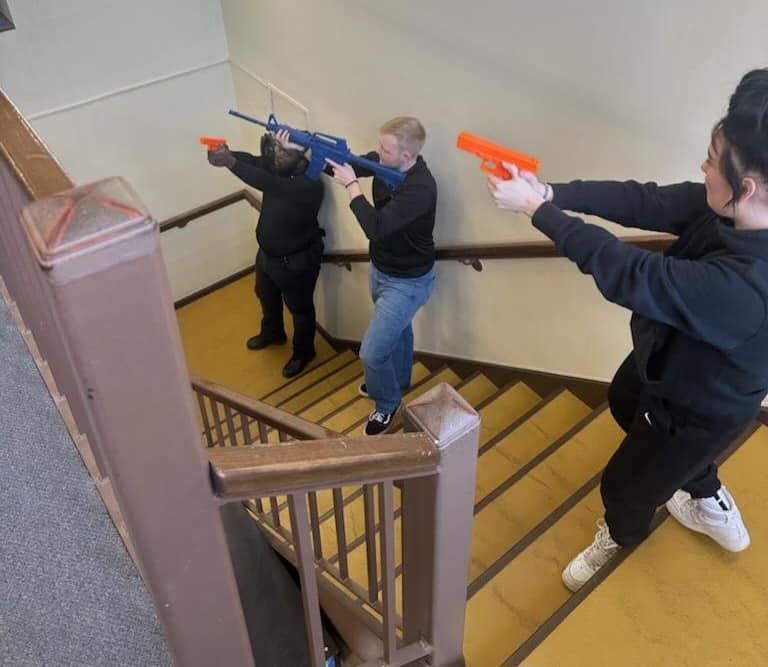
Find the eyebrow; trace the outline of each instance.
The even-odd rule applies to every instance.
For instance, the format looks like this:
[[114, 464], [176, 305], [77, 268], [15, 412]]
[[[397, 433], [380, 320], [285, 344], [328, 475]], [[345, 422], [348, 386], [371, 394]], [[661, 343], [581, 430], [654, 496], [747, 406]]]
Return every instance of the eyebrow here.
[[711, 145], [708, 149], [707, 154], [709, 159], [713, 159], [713, 155]]

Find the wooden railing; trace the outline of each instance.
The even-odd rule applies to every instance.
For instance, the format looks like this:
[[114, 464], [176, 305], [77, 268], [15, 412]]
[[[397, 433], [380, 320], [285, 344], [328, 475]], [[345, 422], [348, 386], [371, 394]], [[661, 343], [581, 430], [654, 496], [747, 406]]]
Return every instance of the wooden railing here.
[[[560, 257], [560, 253], [551, 241], [529, 241], [523, 242], [492, 244], [465, 244], [436, 247], [435, 256], [437, 261], [456, 261], [472, 267], [477, 271], [483, 271], [482, 260], [505, 260]], [[261, 208], [261, 199], [249, 190], [241, 190], [184, 212], [158, 224], [161, 232], [176, 228], [183, 228], [190, 222], [215, 211], [244, 200], [257, 210]], [[662, 252], [674, 241], [674, 237], [664, 234], [653, 234], [618, 237], [623, 241], [644, 250]], [[324, 253], [322, 262], [344, 267], [350, 271], [352, 263], [362, 263], [370, 260], [367, 250], [346, 250], [342, 249]]]
[[[382, 641], [382, 656], [387, 665], [402, 665], [430, 655], [434, 665], [460, 664], [463, 627], [441, 628], [439, 634], [432, 622], [444, 623], [466, 604], [464, 586], [471, 537], [472, 503], [479, 418], [449, 385], [441, 385], [406, 410], [406, 423], [417, 432], [371, 438], [341, 436], [276, 408], [193, 377], [204, 441], [207, 445], [214, 490], [224, 500], [247, 501], [274, 546], [298, 568], [314, 659], [321, 657], [322, 641], [318, 588], [326, 574], [358, 601], [351, 609], [365, 626], [372, 627]], [[345, 521], [345, 507], [363, 497], [364, 529], [350, 540]], [[365, 572], [350, 573], [349, 552], [355, 546], [365, 550]], [[401, 565], [395, 562], [395, 533], [401, 517], [403, 554]], [[398, 576], [408, 577], [408, 587], [403, 587], [403, 617], [396, 610]], [[332, 526], [336, 553], [330, 557], [323, 542], [323, 529]], [[365, 610], [371, 608], [380, 615], [380, 619]], [[402, 492], [392, 485], [398, 479]]]

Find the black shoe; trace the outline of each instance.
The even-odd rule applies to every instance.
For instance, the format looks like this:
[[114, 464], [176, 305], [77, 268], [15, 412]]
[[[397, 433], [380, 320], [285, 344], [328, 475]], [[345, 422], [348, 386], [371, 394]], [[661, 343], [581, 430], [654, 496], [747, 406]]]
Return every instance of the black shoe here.
[[394, 419], [400, 406], [390, 413], [385, 413], [375, 409], [370, 415], [364, 431], [365, 436], [373, 436], [385, 434], [394, 426]]
[[287, 338], [285, 335], [274, 337], [268, 337], [261, 333], [248, 339], [247, 344], [247, 348], [250, 350], [259, 350], [271, 345], [282, 345], [287, 342]]
[[302, 357], [292, 356], [290, 360], [287, 362], [282, 371], [283, 376], [287, 378], [291, 378], [301, 373], [310, 362], [315, 358], [315, 354], [313, 354], [309, 357]]

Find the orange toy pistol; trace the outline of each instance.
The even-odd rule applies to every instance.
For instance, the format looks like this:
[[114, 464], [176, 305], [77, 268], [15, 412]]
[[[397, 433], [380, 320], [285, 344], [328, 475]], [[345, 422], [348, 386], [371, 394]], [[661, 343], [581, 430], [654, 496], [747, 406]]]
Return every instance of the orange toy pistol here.
[[222, 146], [226, 144], [226, 139], [218, 137], [203, 136], [199, 138], [200, 144], [207, 146], [208, 151], [216, 151]]
[[522, 171], [537, 172], [540, 162], [538, 158], [506, 148], [467, 132], [462, 132], [458, 135], [457, 148], [471, 153], [481, 158], [481, 170], [505, 180], [511, 179], [511, 175], [502, 165], [502, 161], [514, 164]]

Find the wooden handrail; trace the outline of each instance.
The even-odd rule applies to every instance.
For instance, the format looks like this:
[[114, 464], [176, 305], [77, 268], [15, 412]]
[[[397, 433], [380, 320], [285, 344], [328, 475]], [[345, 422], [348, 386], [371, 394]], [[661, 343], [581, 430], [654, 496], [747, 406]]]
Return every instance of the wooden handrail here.
[[17, 178], [32, 199], [40, 199], [73, 187], [72, 182], [41, 140], [7, 96], [0, 89], [0, 153], [12, 168]]
[[306, 440], [321, 440], [339, 437], [337, 432], [285, 412], [264, 402], [243, 395], [229, 388], [193, 375], [191, 379], [193, 389], [226, 403], [231, 407], [244, 414], [268, 425], [291, 436]]
[[[459, 261], [470, 265], [478, 271], [482, 270], [481, 259], [501, 260], [505, 259], [557, 258], [561, 256], [553, 243], [549, 241], [533, 241], [501, 244], [469, 244], [438, 247], [435, 254], [437, 261]], [[261, 199], [248, 190], [242, 190], [189, 210], [159, 223], [161, 233], [173, 228], [181, 228], [193, 220], [245, 199], [256, 210], [261, 210]], [[675, 237], [664, 234], [655, 234], [619, 237], [621, 241], [642, 249], [661, 252], [671, 245]], [[369, 253], [365, 250], [342, 250], [323, 253], [322, 262], [340, 265], [350, 269], [352, 263], [361, 263], [370, 261]]]
[[410, 433], [373, 438], [369, 437], [339, 438], [309, 441], [297, 441], [275, 445], [257, 445], [207, 449], [215, 492], [223, 499], [232, 500], [341, 486], [346, 484], [373, 483], [388, 479], [405, 479], [435, 474], [441, 456], [432, 438], [423, 433]]
[[[436, 261], [461, 261], [475, 266], [474, 262], [483, 259], [521, 259], [562, 257], [553, 243], [549, 241], [532, 241], [503, 244], [485, 244], [445, 246], [436, 249]], [[618, 237], [624, 242], [649, 251], [663, 251], [675, 240], [673, 236], [661, 234]], [[354, 250], [338, 250], [324, 254], [322, 261], [342, 265], [369, 261], [369, 255], [366, 251]]]

